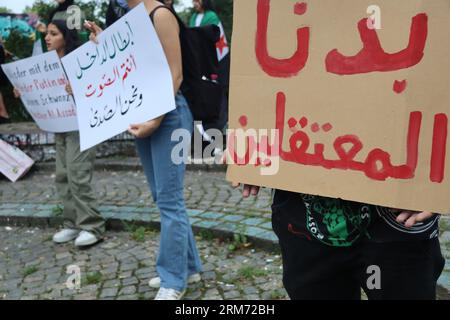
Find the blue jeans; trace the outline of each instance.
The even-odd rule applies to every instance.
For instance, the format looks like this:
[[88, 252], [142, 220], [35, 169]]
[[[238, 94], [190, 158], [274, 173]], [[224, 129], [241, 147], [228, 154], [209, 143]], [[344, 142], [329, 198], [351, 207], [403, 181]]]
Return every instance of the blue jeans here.
[[161, 287], [174, 289], [180, 291], [186, 288], [188, 275], [201, 272], [202, 267], [192, 230], [186, 210], [184, 198], [184, 184], [185, 164], [175, 164], [171, 158], [172, 149], [180, 142], [171, 140], [171, 135], [175, 129], [188, 129], [192, 134], [193, 126], [193, 118], [187, 102], [181, 94], [176, 94], [176, 109], [166, 114], [159, 128], [149, 137], [136, 140], [137, 147], [147, 180], [149, 184], [152, 196], [160, 211], [161, 221], [160, 247], [156, 266], [157, 272], [161, 279]]

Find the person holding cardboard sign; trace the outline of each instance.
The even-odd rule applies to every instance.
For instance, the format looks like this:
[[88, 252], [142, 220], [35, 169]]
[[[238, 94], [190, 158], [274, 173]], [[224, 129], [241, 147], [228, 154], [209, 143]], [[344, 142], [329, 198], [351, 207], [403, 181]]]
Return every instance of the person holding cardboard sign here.
[[[75, 240], [75, 245], [80, 247], [93, 245], [100, 240], [105, 230], [105, 222], [97, 209], [91, 183], [94, 169], [95, 147], [80, 153], [79, 131], [55, 134], [56, 150], [56, 187], [63, 204], [64, 229], [52, 236], [55, 243], [63, 243]], [[55, 50], [60, 58], [77, 48], [79, 44], [77, 30], [69, 30], [64, 20], [53, 20], [48, 26], [45, 40], [49, 51]], [[71, 94], [70, 84], [66, 86], [66, 91]], [[18, 90], [14, 89], [16, 99], [20, 94]]]
[[[446, 76], [441, 70], [450, 68], [450, 45], [442, 40], [450, 32], [447, 0], [422, 1], [416, 0], [382, 1], [376, 6], [356, 0], [330, 1], [249, 0], [235, 1], [234, 16], [233, 102], [230, 111], [230, 163], [227, 180], [276, 188], [272, 208], [272, 224], [282, 249], [285, 287], [292, 299], [361, 299], [361, 287], [370, 299], [435, 299], [436, 283], [444, 264], [438, 238], [439, 216], [430, 212], [448, 213], [450, 209], [448, 198], [449, 180], [445, 181], [445, 169], [448, 144], [448, 109], [450, 98]], [[377, 29], [380, 16], [366, 14], [374, 11], [382, 14], [388, 28]], [[244, 186], [244, 196], [257, 193], [258, 187]], [[415, 212], [391, 208], [428, 211]], [[245, 132], [239, 139], [236, 131]]]
[[[415, 299], [432, 300], [436, 298], [436, 283], [443, 269], [445, 262], [440, 250], [438, 221], [440, 216], [429, 212], [417, 212], [388, 208], [343, 200], [276, 190], [274, 196], [272, 208], [272, 225], [281, 245], [283, 262], [283, 283], [291, 299], [361, 300], [361, 287], [370, 299], [380, 300]], [[261, 187], [244, 185], [242, 193], [244, 198], [257, 195]], [[233, 187], [239, 187], [237, 182]]]
[[[200, 281], [201, 263], [195, 240], [186, 210], [183, 191], [185, 167], [185, 162], [176, 164], [172, 159], [172, 151], [178, 142], [171, 140], [172, 133], [178, 129], [193, 131], [193, 118], [187, 102], [179, 90], [183, 79], [182, 70], [182, 58], [179, 38], [180, 34], [178, 22], [173, 13], [169, 8], [154, 0], [128, 0], [127, 4], [132, 9], [143, 2], [153, 24], [164, 51], [171, 71], [176, 105], [176, 109], [148, 122], [130, 125], [129, 132], [135, 136], [138, 151], [151, 191], [152, 196], [160, 211], [161, 219], [161, 236], [159, 252], [156, 267], [159, 276], [150, 280], [149, 285], [159, 289], [154, 300], [179, 300], [183, 297], [188, 283]], [[96, 37], [102, 30], [95, 23], [87, 21], [85, 25], [91, 32], [90, 40], [96, 41]]]

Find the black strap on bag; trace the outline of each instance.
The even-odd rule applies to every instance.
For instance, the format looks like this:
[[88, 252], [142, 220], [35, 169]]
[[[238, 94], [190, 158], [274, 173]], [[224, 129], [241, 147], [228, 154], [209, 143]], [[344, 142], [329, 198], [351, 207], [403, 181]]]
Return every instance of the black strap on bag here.
[[149, 15], [152, 22], [154, 23], [154, 15], [158, 9], [163, 8], [165, 8], [169, 10], [169, 11], [173, 11], [171, 9], [163, 5], [160, 5], [153, 9]]
[[150, 14], [150, 19], [154, 22], [154, 16], [157, 10], [164, 8], [172, 12], [177, 20], [180, 30], [180, 41], [182, 54], [183, 74], [183, 82], [180, 88], [188, 103], [193, 114], [194, 120], [209, 122], [218, 119], [220, 114], [222, 99], [224, 92], [219, 80], [219, 65], [215, 45], [220, 37], [220, 28], [215, 25], [210, 25], [188, 28], [171, 8], [162, 5], [155, 8]]

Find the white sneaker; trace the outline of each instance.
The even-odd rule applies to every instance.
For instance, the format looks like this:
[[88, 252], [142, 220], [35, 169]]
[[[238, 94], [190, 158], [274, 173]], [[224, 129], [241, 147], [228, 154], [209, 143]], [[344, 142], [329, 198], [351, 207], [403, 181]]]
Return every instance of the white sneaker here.
[[64, 229], [59, 232], [56, 233], [53, 237], [53, 241], [56, 243], [64, 243], [70, 241], [71, 241], [76, 238], [80, 233], [80, 231], [79, 230], [71, 229]]
[[[189, 276], [187, 281], [189, 285], [190, 284], [198, 282], [201, 280], [201, 275], [198, 273], [196, 273]], [[152, 278], [149, 282], [149, 286], [153, 288], [159, 288], [161, 284], [161, 280], [160, 277], [154, 277], [156, 278]]]
[[184, 295], [186, 291], [186, 289], [185, 289], [181, 292], [178, 291], [174, 289], [166, 288], [160, 288], [154, 300], [181, 300], [181, 299]]
[[89, 232], [85, 231], [81, 231], [79, 235], [76, 239], [75, 242], [75, 246], [88, 246], [94, 244], [100, 240], [93, 234]]

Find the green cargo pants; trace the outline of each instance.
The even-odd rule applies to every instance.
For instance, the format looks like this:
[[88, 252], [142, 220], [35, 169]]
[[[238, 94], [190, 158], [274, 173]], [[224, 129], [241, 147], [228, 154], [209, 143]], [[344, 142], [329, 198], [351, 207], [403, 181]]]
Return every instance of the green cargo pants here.
[[59, 195], [64, 207], [63, 211], [64, 225], [65, 228], [85, 230], [94, 233], [97, 237], [101, 237], [105, 230], [105, 222], [96, 207], [96, 201], [91, 184], [94, 169], [95, 151], [95, 147], [80, 153], [79, 132], [55, 133], [56, 151], [56, 187]]

